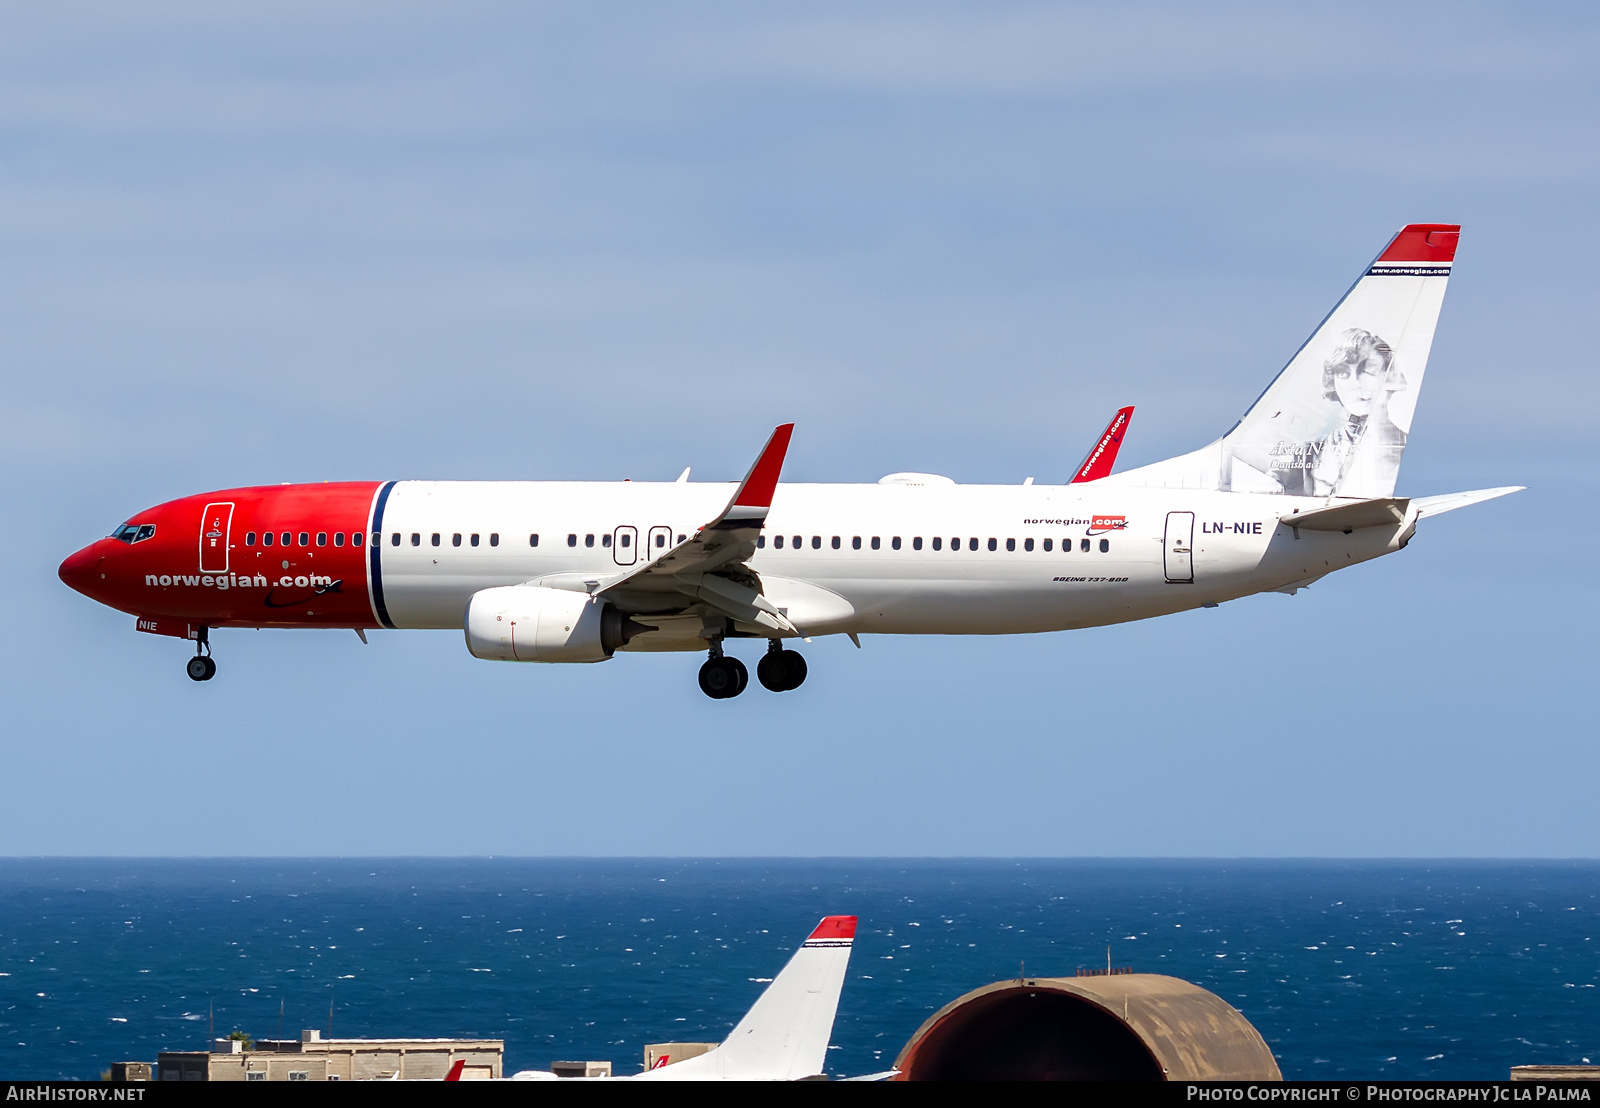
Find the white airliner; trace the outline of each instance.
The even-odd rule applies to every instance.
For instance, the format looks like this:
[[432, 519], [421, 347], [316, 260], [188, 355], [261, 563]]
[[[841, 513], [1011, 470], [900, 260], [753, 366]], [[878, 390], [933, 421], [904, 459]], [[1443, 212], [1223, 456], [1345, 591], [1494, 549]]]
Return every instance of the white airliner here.
[[[824, 918], [725, 1040], [709, 1052], [677, 1062], [663, 1057], [653, 1069], [623, 1078], [635, 1080], [801, 1080], [823, 1076], [825, 1059], [857, 925], [857, 916], [832, 916]], [[513, 1075], [513, 1080], [546, 1080], [559, 1078], [551, 1071], [522, 1071]]]
[[461, 628], [476, 658], [518, 662], [601, 662], [618, 652], [707, 651], [698, 683], [714, 699], [738, 696], [748, 672], [723, 646], [744, 637], [766, 643], [756, 676], [772, 692], [793, 690], [806, 678], [806, 662], [785, 642], [833, 634], [970, 634], [1038, 633], [1112, 624], [1207, 606], [1265, 591], [1292, 593], [1333, 571], [1403, 549], [1420, 519], [1518, 490], [1508, 487], [1419, 498], [1397, 497], [1395, 487], [1460, 229], [1429, 223], [1400, 230], [1232, 430], [1199, 451], [1126, 472], [1108, 473], [1127, 421], [1126, 408], [1066, 485], [962, 485], [933, 474], [895, 473], [872, 484], [779, 483], [792, 425], [779, 426], [741, 484], [633, 482], [366, 482], [236, 489], [188, 497], [145, 511], [63, 563], [60, 576], [73, 588], [136, 616], [139, 630], [197, 640], [189, 676], [211, 678], [209, 631], [215, 627]]

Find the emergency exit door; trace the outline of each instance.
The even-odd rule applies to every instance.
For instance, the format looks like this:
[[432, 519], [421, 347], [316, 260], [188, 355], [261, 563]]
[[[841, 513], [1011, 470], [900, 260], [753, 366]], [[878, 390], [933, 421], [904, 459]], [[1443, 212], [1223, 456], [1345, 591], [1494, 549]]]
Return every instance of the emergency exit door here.
[[1192, 544], [1194, 512], [1169, 512], [1166, 517], [1164, 544], [1164, 564], [1166, 580], [1170, 583], [1192, 583], [1194, 579], [1193, 569]]
[[205, 506], [201, 522], [199, 545], [199, 572], [207, 574], [224, 574], [228, 573], [230, 529], [234, 503], [211, 503]]

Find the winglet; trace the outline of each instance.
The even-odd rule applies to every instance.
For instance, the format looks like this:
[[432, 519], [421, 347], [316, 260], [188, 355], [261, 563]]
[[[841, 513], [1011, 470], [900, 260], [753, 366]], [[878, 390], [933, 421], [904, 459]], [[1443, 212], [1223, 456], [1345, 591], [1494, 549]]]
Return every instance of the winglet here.
[[460, 1081], [465, 1064], [465, 1058], [456, 1060], [443, 1080], [449, 1082], [456, 1082]]
[[736, 491], [728, 507], [716, 523], [721, 526], [760, 525], [770, 507], [794, 427], [792, 423], [778, 426]]
[[1069, 483], [1082, 483], [1096, 480], [1110, 474], [1130, 422], [1134, 406], [1120, 408], [1095, 445], [1084, 458]]

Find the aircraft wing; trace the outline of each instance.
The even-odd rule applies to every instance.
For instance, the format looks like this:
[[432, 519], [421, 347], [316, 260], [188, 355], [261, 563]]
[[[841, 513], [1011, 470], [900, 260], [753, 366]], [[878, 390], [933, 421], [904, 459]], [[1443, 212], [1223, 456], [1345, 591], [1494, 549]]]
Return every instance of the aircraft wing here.
[[761, 579], [749, 566], [776, 489], [794, 424], [778, 426], [723, 511], [684, 542], [647, 563], [609, 582], [595, 592], [628, 613], [645, 617], [651, 614], [676, 613], [696, 603], [726, 617], [792, 635], [799, 633], [792, 623], [762, 595]]

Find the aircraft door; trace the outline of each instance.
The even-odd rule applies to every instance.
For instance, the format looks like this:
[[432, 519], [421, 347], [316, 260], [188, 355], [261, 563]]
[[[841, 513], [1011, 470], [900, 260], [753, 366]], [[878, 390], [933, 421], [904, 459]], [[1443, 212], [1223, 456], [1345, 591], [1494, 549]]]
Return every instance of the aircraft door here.
[[648, 533], [648, 544], [643, 556], [648, 560], [653, 560], [663, 555], [673, 546], [672, 528], [664, 526], [651, 527]]
[[616, 528], [613, 534], [612, 549], [615, 562], [619, 565], [627, 566], [635, 564], [638, 558], [638, 535], [637, 528], [632, 526], [621, 526]]
[[231, 520], [234, 503], [214, 503], [206, 505], [201, 521], [199, 545], [199, 569], [202, 574], [224, 574], [228, 573]]
[[1169, 512], [1166, 517], [1164, 545], [1164, 564], [1166, 580], [1170, 583], [1192, 583], [1194, 579], [1192, 556], [1192, 544], [1194, 512]]

